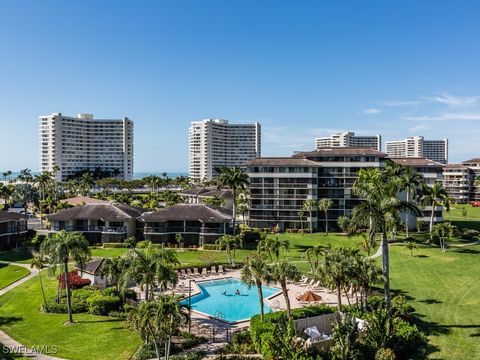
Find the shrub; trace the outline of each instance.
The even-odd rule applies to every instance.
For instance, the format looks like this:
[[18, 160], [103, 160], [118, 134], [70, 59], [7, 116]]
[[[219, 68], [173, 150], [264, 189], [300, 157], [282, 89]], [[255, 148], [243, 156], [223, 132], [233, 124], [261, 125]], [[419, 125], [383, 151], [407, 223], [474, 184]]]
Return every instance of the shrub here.
[[123, 295], [125, 299], [137, 300], [137, 293], [132, 289], [128, 289], [130, 288], [123, 290]]
[[109, 313], [113, 311], [117, 311], [121, 308], [122, 302], [121, 298], [118, 296], [111, 296], [103, 294], [99, 292], [89, 297], [87, 301], [89, 313], [96, 315], [100, 315], [105, 316]]
[[392, 340], [393, 349], [398, 359], [408, 359], [421, 357], [422, 359], [427, 345], [427, 338], [418, 330], [417, 326], [411, 324], [400, 318], [395, 318], [393, 322], [394, 326], [394, 332]]
[[259, 241], [262, 237], [260, 230], [256, 229], [250, 229], [248, 230], [242, 231], [243, 239], [244, 243], [255, 243]]
[[[91, 284], [91, 282], [89, 279], [85, 279], [81, 278], [78, 274], [77, 270], [74, 270], [68, 273], [69, 279], [70, 289], [79, 289], [83, 287]], [[58, 276], [59, 285], [61, 289], [65, 289], [65, 275], [66, 274], [62, 273]]]
[[[49, 301], [47, 301], [47, 304], [46, 309], [43, 305], [43, 310], [48, 313], [57, 313], [64, 314], [68, 313], [68, 309], [65, 298], [64, 300], [59, 303], [56, 302], [54, 298]], [[76, 303], [72, 301], [71, 304], [72, 312], [75, 313], [83, 313], [87, 311], [87, 307], [86, 304], [80, 303]]]
[[136, 360], [146, 360], [154, 358], [157, 358], [157, 355], [153, 346], [148, 344], [142, 344], [137, 350], [134, 355], [133, 358]]
[[463, 228], [460, 235], [462, 239], [469, 240], [474, 240], [479, 236], [480, 232], [476, 230], [472, 229], [465, 228], [464, 230]]
[[230, 343], [225, 346], [223, 350], [224, 353], [235, 354], [253, 354], [256, 352], [253, 344], [251, 334], [247, 331], [243, 331], [233, 335]]
[[375, 360], [395, 360], [395, 354], [393, 350], [389, 348], [381, 348], [376, 352], [375, 356]]
[[127, 314], [126, 312], [118, 311], [112, 311], [108, 313], [108, 316], [117, 318], [125, 320], [127, 318]]
[[125, 248], [124, 243], [120, 243], [121, 242], [117, 243], [103, 243], [103, 248]]
[[203, 249], [206, 250], [218, 250], [218, 246], [215, 244], [203, 244]]
[[181, 344], [182, 349], [189, 349], [197, 346], [208, 341], [206, 338], [194, 335], [194, 334], [188, 332], [184, 332], [180, 334], [183, 339], [182, 344], [182, 346]]
[[89, 287], [83, 287], [85, 288], [75, 290], [73, 291], [72, 292], [71, 300], [72, 304], [75, 304], [84, 308], [86, 313], [88, 306], [87, 299], [98, 291]]

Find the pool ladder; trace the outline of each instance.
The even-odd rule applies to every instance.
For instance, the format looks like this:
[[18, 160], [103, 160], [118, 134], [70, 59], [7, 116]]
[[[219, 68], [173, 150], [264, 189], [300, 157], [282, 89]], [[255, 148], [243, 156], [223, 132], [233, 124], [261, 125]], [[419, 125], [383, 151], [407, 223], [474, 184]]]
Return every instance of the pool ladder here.
[[220, 311], [216, 311], [214, 315], [214, 317], [225, 320], [225, 318], [226, 318], [224, 313]]

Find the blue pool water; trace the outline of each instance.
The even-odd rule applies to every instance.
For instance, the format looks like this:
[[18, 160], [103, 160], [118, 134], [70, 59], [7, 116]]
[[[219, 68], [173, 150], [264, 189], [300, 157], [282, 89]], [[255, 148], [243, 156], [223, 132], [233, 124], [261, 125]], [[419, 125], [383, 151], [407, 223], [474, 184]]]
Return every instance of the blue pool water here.
[[[256, 286], [253, 286], [249, 289], [247, 285], [236, 279], [231, 278], [201, 282], [197, 283], [201, 293], [191, 297], [192, 309], [211, 316], [223, 319], [229, 322], [235, 322], [243, 320], [248, 320], [254, 315], [260, 313], [260, 308], [258, 292]], [[264, 299], [280, 291], [279, 289], [267, 286], [262, 286]], [[271, 312], [271, 309], [265, 304], [264, 309], [265, 313]], [[181, 301], [181, 304], [188, 305], [189, 301], [188, 298]], [[240, 292], [240, 295], [235, 295], [237, 288]], [[226, 290], [226, 295], [222, 294]]]

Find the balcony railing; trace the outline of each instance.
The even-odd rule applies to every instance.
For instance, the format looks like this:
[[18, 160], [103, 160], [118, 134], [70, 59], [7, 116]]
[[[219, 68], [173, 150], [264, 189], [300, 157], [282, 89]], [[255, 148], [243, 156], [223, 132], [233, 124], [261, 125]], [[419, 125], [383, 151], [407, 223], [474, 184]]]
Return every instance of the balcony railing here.
[[190, 226], [185, 227], [144, 227], [144, 234], [153, 234], [176, 233], [185, 233], [206, 234], [224, 234], [224, 228], [216, 228], [194, 227], [188, 227]]
[[82, 232], [89, 232], [112, 233], [124, 233], [128, 232], [126, 227], [121, 227], [99, 226], [82, 226], [78, 225], [72, 226], [66, 226], [62, 227], [58, 225], [53, 227], [54, 232], [55, 231], [59, 231], [64, 230], [70, 232], [75, 232], [73, 231]]
[[17, 226], [11, 226], [4, 228], [0, 228], [0, 235], [13, 234], [15, 234], [28, 231], [27, 230], [27, 226], [25, 225], [21, 225]]

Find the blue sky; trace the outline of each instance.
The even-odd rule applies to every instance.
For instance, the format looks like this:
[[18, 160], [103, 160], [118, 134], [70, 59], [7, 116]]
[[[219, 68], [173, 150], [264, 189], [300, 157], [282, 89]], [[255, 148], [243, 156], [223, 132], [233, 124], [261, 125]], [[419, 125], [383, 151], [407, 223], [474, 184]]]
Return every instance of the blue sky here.
[[478, 140], [480, 133], [480, 21], [480, 3], [473, 1], [227, 1], [36, 1], [6, 0], [0, 3], [0, 118], [2, 145], [0, 169], [38, 168], [38, 116], [55, 112], [74, 115], [80, 112], [92, 113], [101, 118], [128, 116], [135, 121], [135, 171], [183, 171], [188, 168], [187, 133], [190, 121], [213, 117], [226, 118], [233, 122], [261, 122], [263, 127], [263, 155], [289, 155], [294, 151], [314, 148], [314, 138], [340, 130], [351, 130], [361, 134], [381, 133], [386, 140], [421, 134], [428, 138], [450, 138], [450, 162], [456, 162], [480, 155]]

